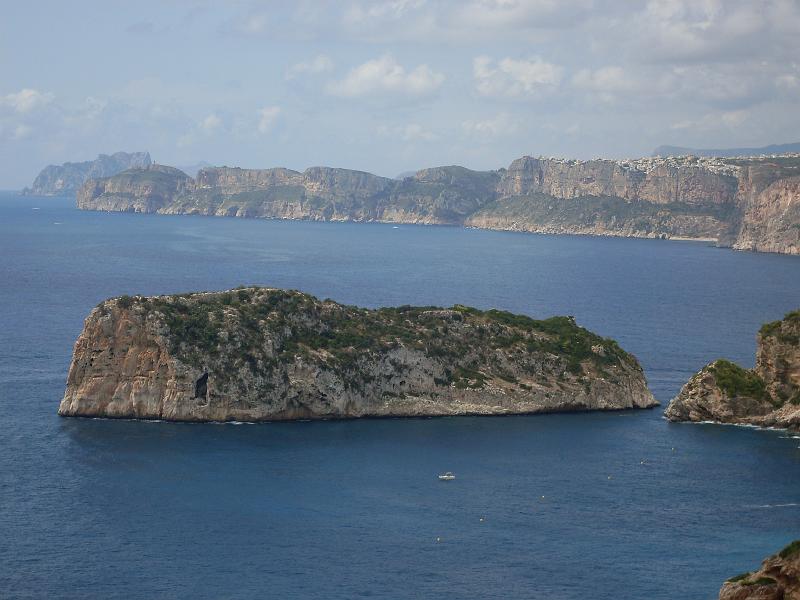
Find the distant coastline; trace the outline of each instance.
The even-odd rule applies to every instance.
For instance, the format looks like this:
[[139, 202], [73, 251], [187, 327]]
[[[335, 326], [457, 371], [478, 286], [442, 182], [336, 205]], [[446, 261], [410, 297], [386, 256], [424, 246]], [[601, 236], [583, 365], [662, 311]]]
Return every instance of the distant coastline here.
[[316, 166], [301, 172], [285, 168], [245, 169], [230, 167], [204, 167], [193, 178], [177, 168], [155, 164], [85, 181], [76, 194], [77, 207], [86, 210], [308, 220], [453, 225], [486, 229], [553, 234], [571, 234], [701, 241], [742, 250], [800, 255], [800, 154], [728, 158], [678, 157], [582, 161], [551, 158], [521, 157], [506, 168], [490, 171], [474, 171], [458, 166], [433, 167], [400, 179], [389, 179], [361, 171]]

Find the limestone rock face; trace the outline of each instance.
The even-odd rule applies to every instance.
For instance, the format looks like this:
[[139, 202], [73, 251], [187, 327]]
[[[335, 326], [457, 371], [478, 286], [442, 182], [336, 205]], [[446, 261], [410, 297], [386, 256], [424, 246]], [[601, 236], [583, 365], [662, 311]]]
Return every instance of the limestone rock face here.
[[148, 152], [140, 152], [132, 153], [118, 152], [112, 155], [100, 154], [96, 160], [77, 163], [65, 163], [59, 166], [51, 165], [44, 168], [35, 179], [31, 187], [23, 191], [27, 194], [55, 196], [56, 195], [73, 195], [87, 180], [113, 176], [125, 170], [133, 168], [144, 168], [152, 164]]
[[725, 207], [695, 207], [657, 204], [645, 201], [629, 202], [617, 197], [583, 197], [571, 200], [563, 200], [539, 193], [531, 196], [503, 198], [476, 211], [467, 218], [465, 225], [480, 228], [553, 234], [570, 234], [672, 239], [676, 238], [718, 241], [722, 231], [727, 229], [728, 212]]
[[656, 406], [638, 362], [615, 343], [579, 327], [567, 316], [540, 321], [500, 311], [484, 311], [458, 306], [449, 309], [404, 307], [373, 310], [344, 306], [297, 292], [262, 288], [246, 288], [227, 292], [158, 297], [125, 297], [106, 301], [92, 311], [75, 346], [64, 398], [59, 406], [60, 415], [198, 421], [252, 421], [297, 419], [526, 413], [641, 408]]
[[671, 421], [709, 421], [782, 427], [796, 429], [800, 428], [800, 310], [788, 314], [783, 320], [764, 325], [758, 335], [758, 347], [755, 370], [746, 370], [727, 361], [719, 360], [705, 367], [693, 377], [670, 403], [664, 414]]
[[301, 180], [301, 173], [284, 168], [262, 169], [247, 169], [224, 167], [207, 167], [199, 170], [196, 179], [196, 189], [218, 189], [223, 193], [227, 195], [263, 189], [270, 186], [299, 184]]
[[746, 573], [733, 578], [724, 583], [719, 594], [719, 600], [800, 600], [800, 541], [795, 541], [778, 553], [764, 560], [759, 570], [752, 573]]
[[737, 190], [737, 179], [731, 175], [714, 173], [697, 166], [674, 167], [662, 165], [646, 171], [610, 160], [576, 161], [557, 161], [524, 157], [513, 161], [500, 182], [498, 191], [501, 196], [526, 196], [542, 193], [556, 198], [569, 199], [590, 196], [609, 196], [621, 198], [629, 201], [640, 200], [656, 204], [682, 202], [688, 204], [722, 204], [732, 202]]
[[800, 254], [800, 155], [780, 157], [705, 159], [690, 157], [585, 161], [524, 157], [514, 161], [508, 169], [481, 172], [453, 166], [425, 169], [398, 181], [355, 170], [312, 167], [302, 173], [282, 168], [269, 169], [203, 168], [193, 180], [178, 171], [172, 183], [161, 180], [159, 190], [137, 186], [134, 178], [153, 179], [150, 168], [122, 173], [114, 177], [90, 181], [78, 192], [78, 206], [87, 209], [329, 221], [368, 221], [452, 225], [531, 232], [706, 240], [740, 249]]
[[353, 170], [312, 167], [302, 173], [286, 169], [244, 169], [224, 167], [201, 168], [194, 180], [177, 171], [172, 184], [164, 183], [164, 191], [173, 190], [168, 194], [158, 194], [158, 201], [142, 200], [145, 190], [138, 191], [134, 181], [137, 176], [146, 179], [150, 177], [149, 170], [133, 171], [111, 178], [88, 182], [78, 193], [78, 207], [86, 209], [157, 212], [164, 214], [194, 214], [264, 218], [299, 219], [330, 221], [375, 221], [432, 224], [462, 224], [466, 216], [495, 197], [495, 187], [498, 177], [494, 172], [481, 173], [458, 167], [442, 167], [420, 171], [415, 177], [399, 181]]
[[742, 226], [737, 238], [733, 245], [735, 249], [785, 253], [786, 254], [800, 254], [800, 176], [776, 181], [758, 194], [753, 201], [747, 204], [742, 219]]
[[151, 163], [147, 168], [125, 171], [113, 177], [101, 179], [90, 179], [77, 191], [76, 199], [78, 208], [97, 210], [150, 213], [161, 211], [170, 204], [175, 196], [183, 192], [192, 181], [187, 175], [175, 168]]

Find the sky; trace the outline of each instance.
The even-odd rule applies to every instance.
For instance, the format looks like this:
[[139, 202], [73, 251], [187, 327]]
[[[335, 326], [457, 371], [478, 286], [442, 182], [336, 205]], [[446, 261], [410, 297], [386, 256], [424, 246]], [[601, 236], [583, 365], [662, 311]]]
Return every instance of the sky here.
[[156, 162], [180, 166], [205, 161], [214, 165], [303, 168], [322, 165], [364, 170], [387, 176], [431, 166], [457, 164], [476, 169], [497, 169], [524, 155], [579, 158], [648, 156], [661, 143], [706, 148], [753, 146], [800, 141], [800, 0], [488, 0], [260, 1], [160, 0], [45, 1], [0, 0], [0, 190], [27, 186], [45, 164], [93, 159], [98, 153], [148, 150]]

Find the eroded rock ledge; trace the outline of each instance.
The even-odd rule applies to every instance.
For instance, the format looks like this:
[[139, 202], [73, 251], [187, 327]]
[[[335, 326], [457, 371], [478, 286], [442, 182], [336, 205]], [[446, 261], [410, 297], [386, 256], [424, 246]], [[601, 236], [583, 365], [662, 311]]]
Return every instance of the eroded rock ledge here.
[[670, 421], [708, 421], [800, 429], [800, 310], [787, 314], [783, 320], [764, 324], [758, 334], [758, 346], [755, 370], [746, 370], [726, 360], [718, 360], [706, 366], [684, 386], [678, 396], [670, 402], [665, 414]]
[[724, 583], [719, 595], [719, 600], [800, 600], [800, 540], [796, 540], [784, 548], [778, 553], [764, 560], [760, 569], [754, 572], [744, 573], [730, 579]]
[[65, 394], [59, 409], [60, 415], [198, 421], [248, 421], [335, 418], [503, 414], [642, 408], [656, 405], [638, 361], [612, 341], [578, 326], [570, 316], [538, 320], [497, 310], [483, 311], [458, 305], [448, 309], [433, 307], [402, 307], [371, 310], [324, 301], [300, 292], [266, 288], [244, 288], [225, 292], [153, 297], [122, 297], [103, 302], [91, 312], [76, 343]]

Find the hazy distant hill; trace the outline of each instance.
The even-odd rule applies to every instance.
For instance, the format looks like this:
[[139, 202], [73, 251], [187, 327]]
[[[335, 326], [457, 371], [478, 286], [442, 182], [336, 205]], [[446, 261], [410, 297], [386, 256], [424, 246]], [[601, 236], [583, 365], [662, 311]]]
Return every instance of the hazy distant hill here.
[[200, 161], [194, 164], [186, 165], [180, 165], [176, 167], [191, 177], [195, 177], [198, 172], [202, 169], [213, 166], [212, 164], [205, 161]]
[[100, 154], [96, 160], [73, 163], [69, 162], [59, 165], [50, 165], [44, 168], [35, 179], [31, 187], [22, 191], [26, 194], [55, 196], [75, 194], [87, 179], [109, 177], [131, 168], [147, 168], [152, 162], [148, 152], [136, 152], [132, 153], [118, 152], [112, 155]]
[[664, 145], [660, 146], [654, 150], [652, 156], [683, 156], [688, 155], [714, 157], [712, 156], [722, 157], [753, 156], [778, 154], [800, 152], [800, 142], [797, 143], [777, 144], [754, 148], [701, 149]]

